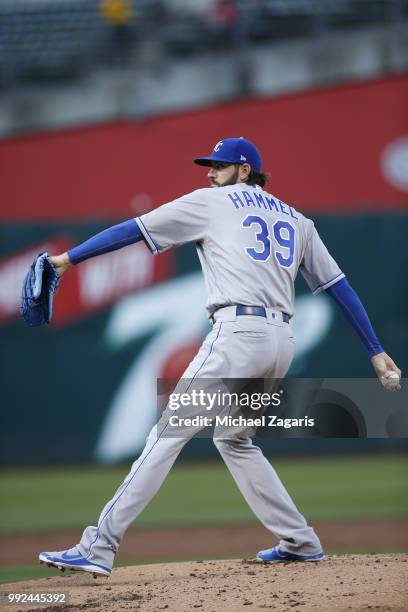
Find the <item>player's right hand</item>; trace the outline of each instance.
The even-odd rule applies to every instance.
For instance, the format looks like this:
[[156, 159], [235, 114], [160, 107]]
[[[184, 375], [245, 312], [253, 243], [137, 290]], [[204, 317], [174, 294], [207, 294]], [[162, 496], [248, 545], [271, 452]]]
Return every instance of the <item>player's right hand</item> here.
[[55, 256], [49, 256], [49, 259], [54, 266], [55, 269], [59, 277], [60, 276], [61, 277], [66, 270], [72, 265], [69, 259], [68, 254], [67, 252], [63, 253], [63, 254]]
[[[384, 384], [382, 379], [387, 373], [392, 372], [396, 373], [401, 380], [401, 370], [397, 366], [390, 356], [383, 352], [376, 355], [371, 358], [371, 362], [376, 374], [380, 381]], [[401, 387], [398, 381], [397, 384], [393, 384], [392, 388], [385, 385], [384, 386], [390, 390], [400, 390]]]

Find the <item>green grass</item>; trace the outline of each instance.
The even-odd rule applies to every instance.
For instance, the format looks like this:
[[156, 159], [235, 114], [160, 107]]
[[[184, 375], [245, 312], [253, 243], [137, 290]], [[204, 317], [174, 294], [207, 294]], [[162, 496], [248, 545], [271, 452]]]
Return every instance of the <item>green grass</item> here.
[[[272, 461], [274, 466], [301, 511], [312, 521], [321, 520], [399, 517], [408, 515], [408, 459], [402, 455], [377, 457], [321, 458]], [[0, 477], [1, 504], [0, 517], [0, 533], [33, 532], [74, 529], [79, 529], [88, 524], [95, 524], [103, 506], [112, 496], [128, 471], [126, 467], [110, 467], [15, 469], [4, 471]], [[158, 494], [136, 522], [138, 526], [251, 523], [256, 521], [237, 489], [228, 471], [221, 462], [201, 463], [191, 462], [175, 466]]]
[[54, 571], [39, 565], [4, 566], [0, 566], [0, 583], [10, 583], [19, 581], [37, 579], [50, 577], [58, 575], [54, 569]]
[[[408, 511], [408, 458], [397, 456], [298, 459], [273, 461], [274, 466], [300, 509], [311, 522], [319, 520], [407, 517]], [[80, 529], [87, 524], [95, 524], [100, 511], [127, 473], [127, 467], [112, 467], [17, 469], [4, 471], [0, 477], [1, 504], [0, 515], [0, 533], [35, 532], [70, 529]], [[176, 465], [156, 497], [136, 522], [138, 526], [169, 526], [174, 525], [252, 523], [257, 521], [244, 502], [225, 466], [220, 462], [203, 463], [194, 462]], [[35, 565], [25, 566], [0, 566], [0, 584], [55, 575], [55, 571]]]

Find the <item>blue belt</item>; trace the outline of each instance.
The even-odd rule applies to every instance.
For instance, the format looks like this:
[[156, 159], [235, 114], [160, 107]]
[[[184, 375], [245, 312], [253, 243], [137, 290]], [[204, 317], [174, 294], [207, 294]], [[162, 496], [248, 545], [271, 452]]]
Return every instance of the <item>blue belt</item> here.
[[[267, 319], [267, 315], [265, 307], [260, 306], [246, 306], [238, 304], [236, 307], [236, 316], [246, 315], [250, 315], [261, 316]], [[282, 313], [282, 319], [284, 323], [289, 323], [291, 317], [286, 313]]]

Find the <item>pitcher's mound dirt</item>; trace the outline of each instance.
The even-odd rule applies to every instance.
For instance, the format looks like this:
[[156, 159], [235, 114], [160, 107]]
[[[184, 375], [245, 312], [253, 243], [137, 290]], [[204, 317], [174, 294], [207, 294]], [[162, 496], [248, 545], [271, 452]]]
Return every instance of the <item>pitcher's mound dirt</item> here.
[[370, 610], [407, 612], [408, 606], [408, 554], [391, 554], [387, 555], [367, 555], [329, 556], [325, 561], [317, 563], [298, 563], [267, 565], [238, 560], [209, 561], [135, 566], [115, 569], [110, 578], [93, 579], [91, 575], [80, 573], [66, 573], [50, 578], [0, 586], [3, 602], [7, 593], [67, 593], [68, 602], [64, 604], [34, 604], [4, 605], [3, 611], [36, 610], [51, 612], [69, 612], [73, 610], [116, 612], [123, 610], [139, 610], [143, 612], [155, 612], [162, 610], [169, 612], [217, 612], [292, 611], [297, 608], [303, 612], [354, 611]]

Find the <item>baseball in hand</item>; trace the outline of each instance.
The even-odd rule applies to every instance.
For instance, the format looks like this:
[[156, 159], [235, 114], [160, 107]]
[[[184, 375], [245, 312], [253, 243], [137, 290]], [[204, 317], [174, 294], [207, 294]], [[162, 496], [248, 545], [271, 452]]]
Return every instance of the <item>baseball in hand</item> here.
[[400, 381], [400, 377], [395, 371], [389, 370], [382, 376], [381, 376], [380, 380], [382, 384], [386, 389], [390, 391], [394, 391], [398, 389], [399, 387]]

